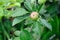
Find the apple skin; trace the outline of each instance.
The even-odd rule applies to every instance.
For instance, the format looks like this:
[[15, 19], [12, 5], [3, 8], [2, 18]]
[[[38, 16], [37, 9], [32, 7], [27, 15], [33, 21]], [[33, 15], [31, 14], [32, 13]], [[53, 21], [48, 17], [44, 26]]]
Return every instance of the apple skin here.
[[37, 20], [37, 19], [39, 15], [37, 12], [33, 12], [30, 14], [30, 18], [33, 20]]
[[38, 0], [39, 5], [40, 4], [43, 4], [47, 1], [45, 0]]

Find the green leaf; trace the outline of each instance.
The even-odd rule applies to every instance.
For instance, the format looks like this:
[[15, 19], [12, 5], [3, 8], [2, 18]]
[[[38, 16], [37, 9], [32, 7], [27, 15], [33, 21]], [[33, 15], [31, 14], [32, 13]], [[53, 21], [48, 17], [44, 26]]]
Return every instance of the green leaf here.
[[2, 6], [7, 4], [7, 2], [8, 4], [10, 0], [0, 0], [0, 7], [2, 4]]
[[15, 37], [14, 40], [20, 40], [20, 37]]
[[12, 11], [4, 10], [4, 16], [7, 18], [11, 17], [12, 13]]
[[55, 18], [56, 21], [55, 22], [57, 26], [56, 27], [56, 32], [59, 37], [59, 27], [60, 23], [59, 25], [59, 19], [57, 15]]
[[1, 19], [3, 15], [4, 16], [3, 8], [1, 6], [0, 9], [0, 17]]
[[24, 2], [24, 0], [15, 0], [20, 3]]
[[43, 36], [41, 39], [42, 40], [49, 40], [49, 37], [54, 34], [50, 31], [49, 31], [44, 35]]
[[34, 27], [33, 30], [34, 34], [33, 34], [35, 39], [38, 40], [40, 39], [41, 33], [41, 24], [40, 26], [39, 22], [34, 22], [33, 27]]
[[12, 23], [12, 27], [13, 26], [19, 23], [28, 17], [23, 18], [25, 17], [18, 17], [14, 19]]
[[42, 5], [39, 11], [40, 14], [44, 14], [46, 12], [45, 5]]
[[27, 0], [24, 2], [24, 6], [26, 7], [27, 10], [28, 8], [28, 11], [32, 11], [31, 0]]
[[0, 40], [3, 40], [1, 33], [0, 35]]
[[49, 24], [51, 23], [49, 23], [44, 19], [40, 18], [40, 20], [43, 26], [44, 25], [45, 26], [52, 31], [52, 26]]
[[20, 35], [20, 30], [19, 32], [18, 30], [14, 32], [15, 35], [19, 37]]
[[12, 27], [11, 22], [9, 20], [5, 20], [7, 21], [4, 21], [4, 25], [8, 32], [10, 32]]
[[[25, 25], [28, 25], [33, 23], [33, 22], [29, 16], [25, 22]], [[29, 23], [28, 24], [28, 22], [29, 22]]]
[[38, 3], [37, 5], [36, 0], [32, 0], [31, 6], [32, 4], [33, 11], [39, 11], [37, 10], [38, 8]]
[[16, 2], [16, 0], [10, 0], [11, 4], [12, 3]]
[[18, 8], [13, 12], [12, 17], [22, 16], [28, 13], [24, 8]]
[[31, 0], [31, 3], [34, 4], [34, 2], [37, 0]]
[[13, 21], [12, 26], [13, 26], [19, 23], [25, 19], [23, 18], [17, 17], [19, 18], [15, 18]]
[[59, 19], [57, 15], [56, 17], [55, 15], [54, 20], [52, 24], [54, 27], [52, 28], [56, 30], [54, 31], [57, 35], [58, 36], [59, 36], [59, 32], [60, 22], [59, 23], [60, 19], [60, 17]]
[[56, 5], [53, 4], [53, 6], [48, 6], [47, 9], [48, 13], [53, 14], [55, 14], [57, 10], [56, 7], [57, 9]]
[[2, 31], [2, 25], [0, 23], [0, 34]]
[[0, 2], [9, 2], [9, 0], [0, 0]]
[[32, 36], [28, 31], [24, 30], [22, 32], [21, 30], [20, 36], [20, 40], [33, 40], [32, 37]]

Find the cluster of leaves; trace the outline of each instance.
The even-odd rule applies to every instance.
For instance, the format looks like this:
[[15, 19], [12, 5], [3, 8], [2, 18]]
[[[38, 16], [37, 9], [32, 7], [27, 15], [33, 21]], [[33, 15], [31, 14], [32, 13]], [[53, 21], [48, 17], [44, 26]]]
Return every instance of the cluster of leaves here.
[[[57, 3], [59, 1], [55, 0], [0, 0], [0, 40], [59, 40], [60, 35], [59, 34], [59, 28], [60, 24], [59, 26], [60, 20], [57, 14], [58, 13], [57, 10], [57, 6], [58, 8]], [[32, 20], [31, 16], [30, 18], [31, 13], [34, 13], [32, 12], [36, 12], [39, 14], [37, 16], [39, 17], [35, 20]]]

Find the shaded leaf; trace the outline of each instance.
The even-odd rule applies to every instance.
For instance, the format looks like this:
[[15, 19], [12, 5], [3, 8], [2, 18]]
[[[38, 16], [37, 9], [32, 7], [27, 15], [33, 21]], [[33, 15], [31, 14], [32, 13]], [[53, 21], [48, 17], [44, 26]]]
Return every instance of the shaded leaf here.
[[50, 30], [49, 32], [48, 32], [44, 35], [43, 36], [41, 39], [42, 40], [49, 40], [49, 38], [53, 33], [52, 34]]
[[11, 22], [8, 20], [7, 19], [4, 23], [4, 25], [8, 32], [10, 32], [10, 31], [12, 27]]
[[52, 4], [54, 5], [52, 6], [47, 7], [47, 9], [48, 13], [53, 14], [51, 13], [56, 14], [54, 13], [58, 10], [57, 9], [56, 5]]
[[42, 5], [39, 11], [40, 14], [44, 14], [46, 12], [45, 5]]
[[28, 31], [24, 30], [22, 32], [21, 30], [20, 36], [20, 40], [33, 40], [32, 37], [32, 36]]

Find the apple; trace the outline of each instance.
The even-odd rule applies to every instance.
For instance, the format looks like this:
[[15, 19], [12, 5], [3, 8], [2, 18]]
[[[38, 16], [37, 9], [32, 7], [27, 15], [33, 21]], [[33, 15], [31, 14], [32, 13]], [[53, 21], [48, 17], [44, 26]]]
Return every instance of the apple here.
[[33, 12], [30, 14], [30, 18], [33, 20], [36, 20], [37, 19], [39, 14], [37, 12]]

